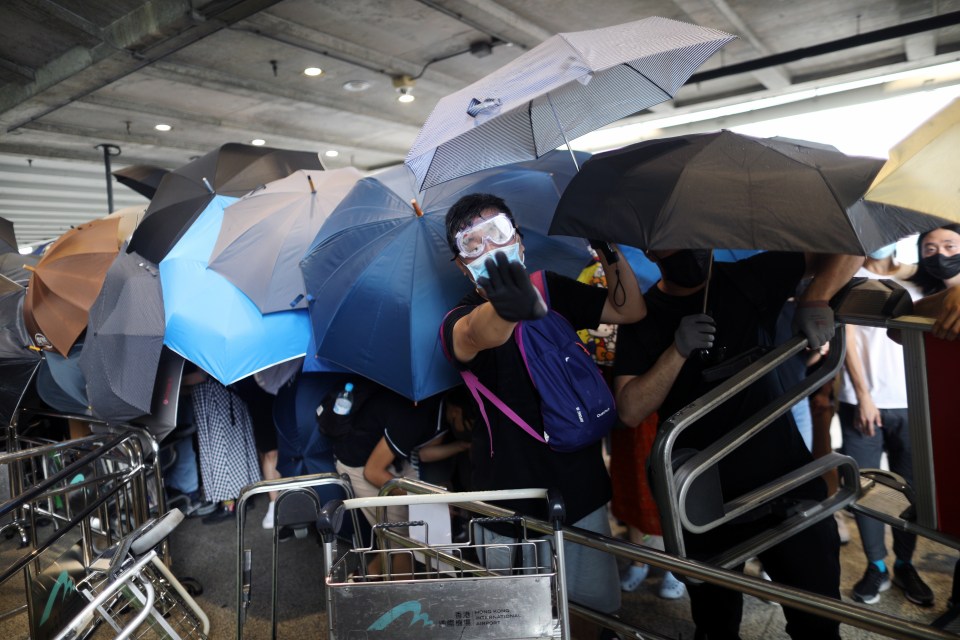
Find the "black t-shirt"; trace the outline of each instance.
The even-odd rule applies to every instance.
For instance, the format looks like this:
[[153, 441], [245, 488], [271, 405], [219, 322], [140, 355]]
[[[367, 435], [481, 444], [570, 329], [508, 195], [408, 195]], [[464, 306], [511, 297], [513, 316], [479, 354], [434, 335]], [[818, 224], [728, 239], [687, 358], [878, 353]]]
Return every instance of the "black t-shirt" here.
[[[555, 488], [560, 490], [566, 509], [566, 521], [569, 525], [609, 502], [611, 494], [609, 478], [603, 463], [599, 442], [572, 453], [556, 452], [526, 433], [490, 402], [485, 400], [485, 409], [490, 422], [491, 441], [485, 424], [474, 425], [471, 451], [473, 490], [492, 490], [534, 488]], [[532, 427], [542, 433], [540, 398], [527, 373], [515, 339], [512, 335], [507, 342], [499, 347], [481, 352], [467, 365], [457, 365], [473, 372], [483, 384]], [[607, 290], [587, 285], [548, 271], [546, 279], [551, 307], [570, 321], [576, 329], [593, 328], [599, 325]], [[452, 346], [452, 331], [455, 323], [485, 301], [473, 291], [445, 318], [443, 327], [445, 343]], [[546, 519], [545, 500], [504, 502], [506, 508], [541, 519]]]
[[[772, 330], [784, 302], [793, 294], [804, 270], [803, 255], [790, 253], [764, 253], [736, 263], [714, 265], [714, 273], [708, 288], [708, 314], [716, 320], [717, 332], [713, 352], [724, 350], [728, 359], [757, 345], [761, 329]], [[720, 463], [721, 482], [725, 499], [736, 497], [810, 461], [811, 457], [788, 411]], [[703, 291], [687, 296], [669, 296], [653, 286], [645, 296], [649, 314], [640, 322], [619, 327], [614, 375], [641, 375], [651, 369], [664, 351], [672, 345], [675, 332], [684, 316], [702, 312]], [[771, 373], [708, 414], [681, 434], [674, 448], [702, 449], [755, 413], [783, 390], [776, 373]], [[693, 354], [685, 363], [658, 412], [661, 422], [721, 383], [703, 381], [703, 369], [716, 363]], [[797, 495], [814, 495], [801, 490]]]
[[438, 399], [429, 399], [415, 404], [410, 400], [383, 387], [372, 395], [355, 411], [351, 412], [350, 428], [345, 435], [333, 441], [334, 456], [344, 464], [351, 467], [363, 467], [381, 438], [385, 435], [395, 455], [406, 458], [412, 449], [428, 441], [437, 435], [437, 426]]

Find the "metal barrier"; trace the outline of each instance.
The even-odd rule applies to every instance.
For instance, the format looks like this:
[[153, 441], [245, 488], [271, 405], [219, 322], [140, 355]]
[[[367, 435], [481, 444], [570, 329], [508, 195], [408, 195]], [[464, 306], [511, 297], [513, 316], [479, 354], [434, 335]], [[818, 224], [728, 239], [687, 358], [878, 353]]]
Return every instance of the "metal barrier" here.
[[[5, 617], [26, 610], [30, 615], [31, 638], [37, 636], [35, 608], [32, 585], [44, 569], [43, 554], [66, 536], [79, 530], [80, 562], [86, 568], [100, 552], [145, 522], [149, 516], [147, 481], [153, 466], [144, 460], [145, 433], [109, 432], [64, 442], [53, 442], [18, 433], [17, 424], [10, 424], [7, 435], [7, 453], [0, 455], [0, 465], [7, 465], [10, 479], [11, 499], [0, 505], [0, 519], [12, 514], [13, 520], [0, 528], [0, 532], [13, 529], [18, 535], [22, 552], [0, 572], [0, 585], [22, 571], [26, 595], [26, 604], [0, 616]], [[52, 526], [48, 534], [40, 532], [48, 524]], [[158, 507], [162, 509], [162, 490]]]
[[[828, 618], [889, 637], [902, 639], [955, 640], [956, 635], [935, 629], [926, 625], [779, 584], [701, 562], [691, 560], [573, 527], [563, 527], [564, 540], [610, 553], [620, 558], [646, 563], [666, 570]], [[623, 638], [658, 640], [664, 636], [632, 626], [610, 616], [570, 603], [570, 612], [593, 621], [617, 632]], [[430, 484], [404, 478], [398, 478], [387, 482], [381, 490], [381, 495], [385, 495], [395, 488], [418, 494], [445, 493], [442, 489]], [[509, 510], [482, 502], [461, 505], [474, 512], [492, 517], [507, 517], [513, 515]], [[423, 543], [384, 529], [380, 534], [393, 543], [413, 548]], [[550, 523], [527, 517], [526, 524], [529, 529], [545, 535], [553, 535], [553, 529]], [[445, 562], [454, 562], [455, 558], [444, 558]]]
[[[300, 510], [303, 524], [314, 526], [323, 506], [313, 489], [322, 486], [339, 487], [348, 499], [354, 497], [353, 490], [348, 478], [334, 473], [317, 474], [263, 481], [246, 486], [241, 491], [236, 504], [238, 552], [236, 601], [237, 605], [237, 639], [242, 639], [246, 611], [251, 601], [252, 551], [245, 547], [244, 539], [246, 504], [255, 495], [273, 492], [280, 492], [276, 504], [278, 522], [274, 528], [274, 541], [272, 559], [271, 588], [271, 638], [277, 637], [278, 556], [277, 547], [280, 526], [286, 524], [281, 513], [282, 505], [286, 500], [299, 498], [308, 507]], [[355, 546], [360, 546], [359, 534], [360, 528], [357, 512], [353, 510], [352, 516]]]
[[711, 483], [706, 475], [724, 458], [836, 375], [842, 363], [845, 350], [844, 333], [841, 329], [834, 336], [828, 356], [814, 372], [725, 434], [674, 469], [674, 445], [681, 434], [715, 408], [733, 397], [806, 348], [806, 337], [794, 337], [675, 414], [661, 425], [649, 459], [653, 476], [652, 489], [659, 509], [666, 549], [681, 556], [686, 556], [683, 530], [698, 533], [709, 531], [763, 506], [830, 470], [839, 469], [842, 481], [837, 493], [818, 503], [807, 504], [775, 526], [710, 559], [711, 564], [726, 567], [736, 566], [854, 502], [859, 492], [858, 468], [853, 458], [835, 453], [828, 454], [745, 494], [724, 503], [716, 483]]

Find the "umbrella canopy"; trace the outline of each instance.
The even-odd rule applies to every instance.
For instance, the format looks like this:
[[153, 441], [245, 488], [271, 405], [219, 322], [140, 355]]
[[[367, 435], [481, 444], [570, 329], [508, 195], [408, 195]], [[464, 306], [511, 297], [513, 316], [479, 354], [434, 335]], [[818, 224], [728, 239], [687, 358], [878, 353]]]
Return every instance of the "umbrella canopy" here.
[[808, 146], [792, 141], [760, 139], [725, 131], [647, 141], [591, 157], [571, 182], [559, 203], [550, 233], [580, 234], [648, 249], [714, 248], [805, 251], [862, 255], [917, 231], [937, 226], [940, 222], [917, 212], [864, 202], [860, 198], [884, 162], [879, 159], [848, 156], [820, 145]]
[[80, 225], [66, 232], [51, 245], [37, 263], [30, 278], [24, 305], [24, 318], [26, 326], [36, 345], [44, 350], [54, 350], [63, 356], [67, 355], [71, 347], [87, 325], [89, 310], [100, 291], [106, 273], [119, 251], [117, 231], [119, 221], [115, 219], [101, 219]]
[[140, 225], [131, 239], [128, 251], [137, 253], [152, 262], [159, 263], [191, 224], [213, 199], [214, 194], [239, 197], [266, 183], [285, 177], [298, 169], [323, 170], [317, 153], [276, 149], [267, 147], [229, 143], [169, 173], [163, 177]]
[[86, 381], [87, 398], [94, 415], [107, 422], [124, 422], [149, 413], [164, 334], [164, 313], [158, 268], [135, 253], [121, 253], [107, 272], [102, 289], [89, 312], [89, 325], [79, 363]]
[[108, 219], [115, 218], [119, 219], [118, 230], [118, 240], [122, 243], [130, 239], [133, 232], [144, 218], [147, 207], [146, 205], [135, 205], [116, 210], [104, 217]]
[[19, 251], [14, 229], [14, 223], [0, 216], [0, 254], [7, 253], [17, 253]]
[[225, 385], [272, 365], [305, 355], [310, 330], [309, 319], [305, 310], [294, 310], [262, 315], [250, 299], [221, 275], [207, 268], [207, 261], [219, 234], [224, 214], [224, 208], [238, 199], [217, 195], [159, 265], [162, 287], [166, 329], [164, 343], [173, 350], [196, 364]]
[[949, 221], [960, 222], [960, 191], [958, 187], [956, 162], [957, 150], [960, 145], [960, 99], [957, 99], [935, 114], [890, 150], [889, 157], [864, 197], [869, 200], [912, 209], [944, 218]]
[[656, 17], [650, 18], [602, 29], [556, 34], [486, 77], [440, 100], [420, 131], [405, 161], [417, 175], [418, 184], [427, 187], [474, 171], [542, 156], [572, 139], [671, 98], [701, 64], [734, 36], [715, 30]]
[[0, 275], [10, 279], [19, 284], [25, 285], [28, 281], [30, 277], [30, 268], [35, 267], [39, 259], [37, 256], [29, 255], [23, 255], [13, 252], [0, 254]]
[[169, 173], [168, 169], [151, 165], [131, 165], [111, 172], [117, 181], [149, 199], [153, 198], [162, 179]]
[[375, 381], [413, 400], [420, 400], [458, 384], [459, 376], [442, 354], [438, 339], [438, 327], [443, 316], [470, 288], [469, 283], [452, 263], [444, 226], [446, 211], [463, 195], [475, 192], [497, 193], [508, 203], [522, 229], [528, 270], [548, 269], [575, 276], [590, 259], [584, 240], [549, 238], [544, 234], [559, 194], [551, 174], [525, 168], [503, 167], [450, 181], [419, 194], [412, 173], [402, 166], [359, 181], [325, 223], [301, 264], [308, 293], [314, 298], [309, 310], [319, 357]]
[[220, 233], [210, 258], [209, 267], [222, 275], [246, 294], [263, 313], [308, 307], [299, 263], [325, 220], [363, 174], [351, 167], [319, 172], [298, 171], [285, 178], [270, 183], [227, 208]]
[[0, 275], [0, 425], [6, 426], [10, 423], [35, 372], [41, 361], [41, 356], [37, 350], [32, 348], [30, 338], [23, 322], [23, 303], [25, 292], [24, 287]]

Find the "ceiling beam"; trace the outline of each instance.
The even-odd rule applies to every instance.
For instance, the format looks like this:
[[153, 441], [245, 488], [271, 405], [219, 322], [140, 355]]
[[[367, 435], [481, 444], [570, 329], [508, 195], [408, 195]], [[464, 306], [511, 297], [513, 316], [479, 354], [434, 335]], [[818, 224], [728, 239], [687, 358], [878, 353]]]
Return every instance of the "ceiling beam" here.
[[[13, 131], [111, 83], [231, 24], [275, 4], [280, 0], [235, 0], [226, 4], [218, 0], [212, 0], [200, 4], [186, 0], [148, 0], [129, 13], [99, 31], [102, 40], [92, 47], [74, 47], [35, 71], [35, 78], [32, 82], [8, 88], [0, 96], [0, 130]], [[37, 3], [41, 9], [57, 12], [53, 19], [70, 20], [69, 24], [85, 32], [95, 29], [80, 18], [52, 9], [57, 5], [41, 1]]]
[[[357, 44], [330, 34], [309, 28], [281, 17], [263, 12], [250, 17], [240, 24], [231, 27], [231, 31], [242, 31], [281, 42], [294, 47], [321, 55], [389, 77], [404, 75], [415, 77], [422, 73], [424, 65], [379, 52], [368, 45]], [[431, 69], [428, 77], [417, 80], [426, 84], [431, 82], [436, 84], [436, 91], [442, 94], [451, 92], [462, 87], [463, 80]]]
[[252, 120], [234, 120], [163, 107], [150, 103], [146, 104], [119, 100], [114, 98], [92, 95], [82, 99], [75, 104], [92, 106], [101, 111], [107, 110], [125, 117], [130, 114], [147, 115], [178, 122], [194, 124], [281, 137], [335, 147], [340, 151], [347, 150], [374, 153], [395, 153], [404, 158], [410, 147], [385, 144], [374, 148], [358, 145], [352, 139], [323, 131], [313, 126], [306, 128], [296, 128], [266, 124]]
[[151, 77], [192, 86], [218, 90], [227, 93], [262, 100], [264, 94], [289, 100], [294, 103], [319, 107], [341, 112], [345, 111], [397, 127], [408, 127], [411, 136], [415, 136], [423, 122], [414, 116], [407, 117], [386, 118], [381, 110], [367, 107], [352, 101], [331, 99], [321, 95], [304, 90], [295, 90], [286, 88], [281, 85], [257, 81], [210, 69], [162, 61], [143, 69], [143, 73]]
[[[102, 153], [91, 147], [89, 151], [82, 150], [84, 149], [56, 147], [38, 144], [9, 142], [11, 138], [7, 137], [5, 142], [0, 142], [0, 154], [10, 154], [24, 156], [24, 158], [44, 158], [74, 160], [92, 162], [102, 161]], [[134, 164], [162, 164], [154, 157], [147, 155], [129, 155], [124, 151], [122, 163], [116, 163], [124, 166]]]

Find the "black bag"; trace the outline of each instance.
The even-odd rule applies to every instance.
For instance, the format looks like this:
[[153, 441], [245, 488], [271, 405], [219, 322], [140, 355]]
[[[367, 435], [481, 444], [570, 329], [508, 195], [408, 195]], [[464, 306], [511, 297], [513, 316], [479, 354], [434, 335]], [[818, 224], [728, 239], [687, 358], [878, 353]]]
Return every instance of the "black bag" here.
[[321, 433], [331, 439], [340, 439], [349, 433], [353, 426], [356, 415], [361, 411], [368, 400], [378, 392], [381, 387], [375, 383], [362, 379], [353, 380], [353, 403], [349, 414], [343, 415], [336, 414], [332, 409], [337, 396], [343, 389], [345, 383], [351, 381], [345, 379], [344, 383], [336, 386], [326, 394], [317, 408], [317, 424]]

